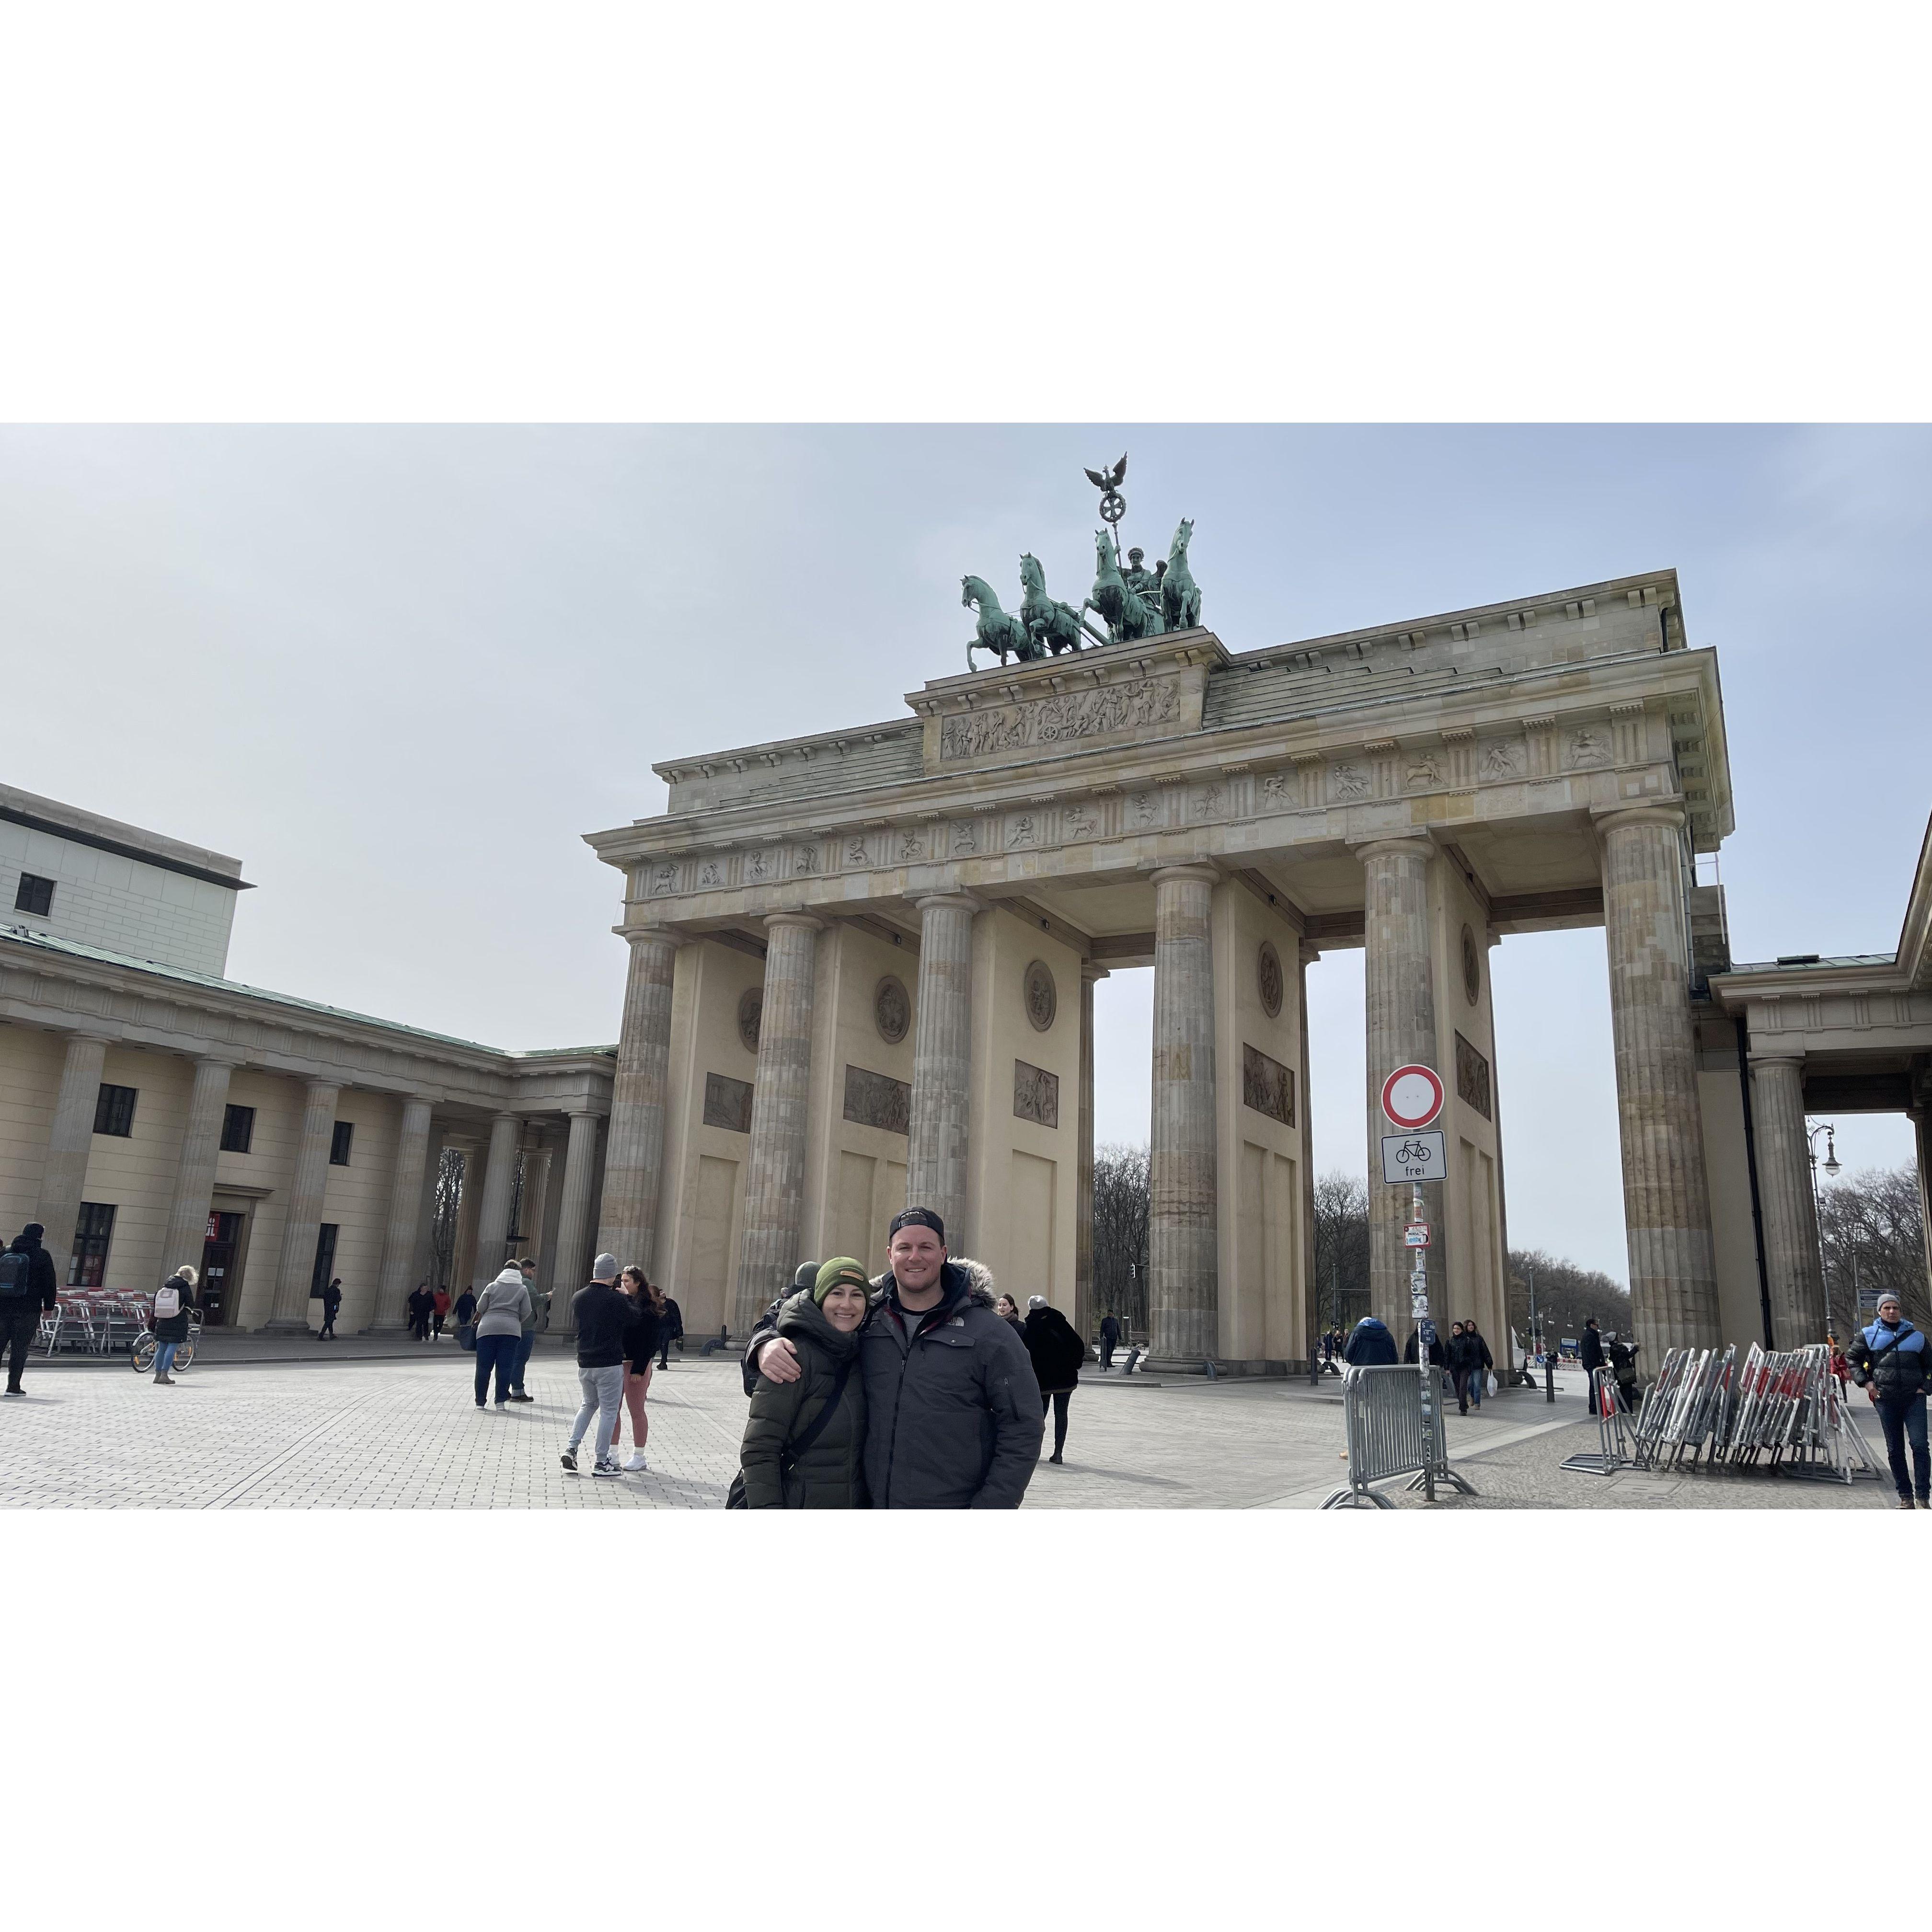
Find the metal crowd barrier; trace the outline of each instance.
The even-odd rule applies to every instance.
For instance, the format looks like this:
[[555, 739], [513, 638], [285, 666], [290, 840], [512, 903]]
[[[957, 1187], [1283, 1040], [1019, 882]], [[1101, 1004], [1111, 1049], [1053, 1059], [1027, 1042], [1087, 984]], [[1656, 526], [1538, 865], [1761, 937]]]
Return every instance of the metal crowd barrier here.
[[1472, 1496], [1478, 1493], [1467, 1481], [1450, 1469], [1447, 1460], [1442, 1399], [1438, 1393], [1424, 1418], [1420, 1377], [1416, 1367], [1404, 1364], [1348, 1367], [1344, 1378], [1344, 1402], [1348, 1462], [1348, 1484], [1327, 1498], [1321, 1508], [1372, 1506], [1390, 1510], [1396, 1506], [1371, 1486], [1393, 1477], [1412, 1474], [1411, 1490], [1444, 1484]]

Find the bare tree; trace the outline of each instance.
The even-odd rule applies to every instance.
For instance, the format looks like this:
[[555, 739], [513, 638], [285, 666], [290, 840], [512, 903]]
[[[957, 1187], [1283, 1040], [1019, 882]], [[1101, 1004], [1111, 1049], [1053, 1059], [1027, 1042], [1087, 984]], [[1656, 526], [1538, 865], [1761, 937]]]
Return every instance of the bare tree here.
[[1337, 1170], [1318, 1178], [1314, 1188], [1315, 1279], [1312, 1298], [1316, 1333], [1332, 1327], [1345, 1333], [1370, 1309], [1368, 1190], [1363, 1178]]
[[1110, 1144], [1096, 1149], [1094, 1165], [1093, 1229], [1094, 1307], [1096, 1315], [1112, 1312], [1130, 1324], [1133, 1334], [1144, 1339], [1148, 1333], [1148, 1312], [1147, 1276], [1150, 1188], [1148, 1151], [1145, 1148]]
[[[1864, 1169], [1820, 1190], [1820, 1226], [1828, 1304], [1833, 1331], [1843, 1341], [1854, 1328], [1870, 1323], [1876, 1294], [1888, 1291], [1900, 1294], [1906, 1315], [1920, 1327], [1932, 1326], [1932, 1297], [1928, 1297], [1926, 1254], [1918, 1179], [1915, 1164], [1907, 1163], [1896, 1169]], [[1859, 1305], [1859, 1290], [1865, 1291], [1862, 1310]]]
[[[1594, 1316], [1603, 1334], [1628, 1335], [1632, 1328], [1632, 1302], [1630, 1292], [1601, 1270], [1586, 1270], [1540, 1249], [1510, 1250], [1508, 1257], [1510, 1324], [1526, 1348], [1530, 1342], [1530, 1282], [1533, 1274], [1538, 1327], [1550, 1342], [1580, 1336], [1586, 1318]], [[1658, 1364], [1646, 1364], [1646, 1372], [1654, 1374]]]
[[441, 1150], [434, 1198], [431, 1239], [434, 1286], [447, 1288], [450, 1284], [465, 1176], [465, 1156], [460, 1150], [446, 1148]]

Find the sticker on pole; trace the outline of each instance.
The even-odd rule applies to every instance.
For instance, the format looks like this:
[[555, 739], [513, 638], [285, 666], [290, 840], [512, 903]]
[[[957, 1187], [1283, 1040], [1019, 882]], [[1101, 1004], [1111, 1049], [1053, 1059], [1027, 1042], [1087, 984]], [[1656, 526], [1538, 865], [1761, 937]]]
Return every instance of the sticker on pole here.
[[1404, 1231], [1404, 1244], [1406, 1248], [1414, 1250], [1427, 1249], [1430, 1245], [1430, 1231], [1427, 1223], [1412, 1222], [1406, 1226]]
[[1382, 1108], [1391, 1124], [1401, 1130], [1418, 1130], [1428, 1127], [1438, 1117], [1444, 1102], [1444, 1088], [1436, 1071], [1419, 1064], [1400, 1066], [1385, 1079], [1381, 1094]]
[[1439, 1181], [1444, 1178], [1446, 1165], [1445, 1136], [1442, 1130], [1438, 1130], [1382, 1136], [1382, 1162], [1384, 1181], [1390, 1184]]

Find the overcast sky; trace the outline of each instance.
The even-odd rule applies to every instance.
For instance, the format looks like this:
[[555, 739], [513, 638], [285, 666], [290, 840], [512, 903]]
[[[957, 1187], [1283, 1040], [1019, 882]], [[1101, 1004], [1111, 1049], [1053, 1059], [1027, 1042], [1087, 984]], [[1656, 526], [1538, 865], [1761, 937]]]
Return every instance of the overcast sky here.
[[[1206, 622], [1234, 652], [1674, 566], [1692, 644], [1719, 647], [1739, 829], [1721, 856], [1736, 957], [1892, 949], [1926, 818], [1924, 559], [1932, 554], [1932, 434], [1919, 429], [1156, 428], [0, 430], [0, 610], [7, 668], [6, 781], [242, 856], [248, 878], [230, 961], [232, 977], [508, 1047], [614, 1040], [623, 972], [619, 883], [579, 836], [663, 808], [654, 760], [903, 715], [902, 693], [964, 666], [963, 572], [1006, 586], [1019, 550], [1036, 551], [1057, 594], [1078, 600], [1090, 576], [1094, 493], [1080, 470], [1130, 451], [1126, 536], [1154, 550], [1189, 514]], [[1625, 1274], [1603, 940], [1589, 932], [1509, 938], [1493, 956], [1510, 1238]], [[1343, 952], [1311, 973], [1317, 1166], [1361, 1168], [1365, 1132], [1360, 952]], [[1101, 1139], [1145, 1139], [1150, 974], [1102, 984], [1097, 1090]], [[1888, 1118], [1840, 1124], [1840, 1154], [1854, 1165], [1906, 1158], [1909, 1132]]]

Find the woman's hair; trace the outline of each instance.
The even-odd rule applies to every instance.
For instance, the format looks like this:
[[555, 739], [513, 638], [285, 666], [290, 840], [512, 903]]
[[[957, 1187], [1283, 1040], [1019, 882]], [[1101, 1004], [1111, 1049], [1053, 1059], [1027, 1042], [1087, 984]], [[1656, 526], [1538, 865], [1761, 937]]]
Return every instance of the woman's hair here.
[[664, 1299], [662, 1288], [659, 1285], [646, 1281], [644, 1285], [647, 1294], [656, 1305], [662, 1306]]
[[199, 1277], [197, 1270], [191, 1264], [184, 1263], [175, 1270], [174, 1278], [185, 1281], [191, 1288], [197, 1284]]

